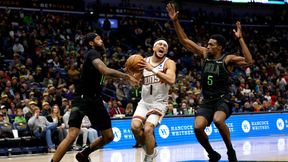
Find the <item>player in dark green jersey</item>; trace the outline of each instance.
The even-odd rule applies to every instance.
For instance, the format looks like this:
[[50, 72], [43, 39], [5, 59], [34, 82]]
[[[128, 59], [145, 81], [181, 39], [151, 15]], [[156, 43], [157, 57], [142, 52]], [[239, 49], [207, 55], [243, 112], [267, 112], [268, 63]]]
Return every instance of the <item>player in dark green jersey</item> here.
[[229, 129], [225, 123], [225, 121], [230, 115], [232, 110], [229, 101], [229, 85], [228, 81], [229, 73], [232, 72], [235, 66], [246, 66], [252, 64], [253, 60], [249, 50], [243, 38], [241, 28], [240, 22], [236, 22], [237, 30], [233, 30], [236, 37], [239, 41], [241, 47], [242, 53], [244, 57], [232, 54], [230, 55], [223, 55], [223, 49], [225, 48], [226, 40], [222, 35], [218, 34], [212, 35], [209, 40], [207, 48], [200, 46], [187, 37], [178, 20], [178, 12], [173, 4], [169, 3], [166, 8], [169, 15], [174, 25], [178, 37], [181, 43], [189, 50], [194, 53], [199, 55], [204, 63], [202, 77], [202, 93], [204, 98], [203, 103], [197, 111], [194, 124], [194, 129], [196, 137], [200, 144], [204, 147], [208, 154], [209, 161], [219, 161], [222, 156], [212, 148], [209, 142], [208, 137], [204, 131], [205, 127], [210, 125], [212, 121], [218, 129], [224, 141], [227, 148], [228, 160], [233, 162], [237, 160], [236, 154], [234, 150], [231, 142]]
[[69, 119], [69, 132], [65, 139], [58, 146], [56, 151], [51, 160], [51, 162], [59, 162], [65, 154], [70, 146], [74, 141], [78, 135], [80, 130], [83, 117], [87, 115], [91, 121], [92, 127], [97, 127], [100, 131], [102, 136], [98, 137], [80, 152], [77, 153], [76, 156], [77, 161], [82, 162], [90, 162], [89, 154], [98, 149], [102, 147], [112, 141], [114, 137], [112, 129], [110, 117], [103, 104], [102, 94], [103, 80], [104, 77], [115, 78], [121, 78], [126, 80], [132, 85], [136, 85], [140, 82], [133, 76], [110, 68], [105, 65], [101, 59], [102, 56], [105, 52], [105, 47], [101, 36], [96, 33], [87, 33], [84, 38], [84, 44], [88, 47], [88, 51], [85, 53], [83, 67], [80, 80], [76, 87], [75, 92], [73, 96], [72, 107], [71, 113]]

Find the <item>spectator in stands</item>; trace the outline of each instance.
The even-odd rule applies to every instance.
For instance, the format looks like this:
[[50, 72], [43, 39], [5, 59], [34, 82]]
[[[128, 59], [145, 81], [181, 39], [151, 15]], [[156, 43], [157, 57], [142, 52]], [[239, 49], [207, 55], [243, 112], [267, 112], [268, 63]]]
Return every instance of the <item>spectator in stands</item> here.
[[14, 119], [14, 123], [22, 122], [23, 123], [27, 122], [26, 117], [25, 119], [24, 114], [22, 108], [17, 108], [16, 111], [16, 117]]
[[57, 124], [57, 128], [54, 134], [56, 134], [58, 138], [57, 144], [58, 143], [59, 143], [65, 138], [67, 134], [67, 130], [65, 128], [65, 124], [61, 115], [60, 114], [59, 106], [57, 105], [53, 105], [51, 113], [47, 116], [46, 115], [47, 120], [51, 123], [55, 123]]
[[286, 103], [286, 99], [283, 97], [279, 96], [278, 95], [277, 100], [275, 103], [275, 110], [278, 111], [282, 111], [286, 108], [284, 106]]
[[112, 106], [110, 110], [109, 111], [109, 115], [112, 117], [125, 117], [125, 109], [119, 105], [119, 104], [117, 100], [113, 100], [112, 102]]
[[60, 115], [62, 112], [63, 116], [64, 114], [68, 109], [70, 104], [68, 100], [69, 99], [63, 98], [62, 99], [62, 105], [60, 111]]
[[168, 102], [167, 106], [167, 110], [166, 115], [169, 116], [173, 116], [174, 115], [173, 112], [173, 103], [172, 102]]
[[37, 102], [32, 100], [30, 100], [29, 103], [29, 107], [32, 112], [36, 106], [37, 108]]
[[271, 106], [271, 102], [266, 99], [264, 99], [263, 102], [262, 106], [264, 111], [266, 111], [270, 112], [271, 111], [276, 111], [273, 109], [275, 108]]
[[10, 107], [8, 95], [4, 93], [2, 93], [1, 96], [1, 104], [5, 106], [7, 109], [8, 111], [9, 105]]
[[33, 114], [31, 108], [30, 110], [30, 105], [29, 104], [30, 100], [28, 99], [24, 99], [26, 100], [21, 100], [21, 107], [23, 107], [23, 112], [26, 119], [26, 120], [30, 120], [29, 119]]
[[35, 98], [35, 94], [32, 90], [29, 94], [29, 99], [32, 101], [37, 101], [38, 100], [36, 96]]
[[49, 100], [49, 93], [48, 92], [44, 92], [43, 95], [42, 101], [44, 101], [48, 102]]
[[107, 38], [109, 38], [111, 27], [111, 23], [107, 15], [105, 15], [105, 18], [103, 24], [103, 29], [104, 31], [103, 36]]
[[16, 107], [19, 107], [21, 105], [21, 101], [20, 94], [19, 92], [15, 92], [15, 97], [13, 101]]
[[13, 48], [13, 52], [16, 53], [18, 53], [22, 55], [23, 53], [24, 55], [24, 46], [20, 43], [19, 38], [16, 38], [14, 44], [12, 48]]
[[186, 100], [183, 100], [181, 103], [180, 109], [179, 110], [179, 114], [177, 115], [192, 115], [192, 107], [189, 107]]
[[48, 147], [48, 151], [52, 153], [53, 152], [55, 152], [55, 145], [52, 141], [52, 135], [55, 130], [56, 130], [57, 124], [58, 123], [49, 122], [44, 116], [40, 116], [40, 110], [38, 107], [34, 107], [33, 112], [33, 116], [28, 120], [28, 124], [30, 128], [33, 133], [37, 138], [41, 138], [44, 137], [47, 143]]
[[56, 88], [51, 84], [50, 84], [47, 86], [49, 95], [48, 96], [48, 100], [47, 102], [51, 105], [56, 105], [54, 104], [61, 105], [62, 101], [62, 99], [61, 95], [57, 94], [56, 93]]
[[8, 110], [6, 106], [5, 105], [1, 105], [1, 112], [3, 120], [7, 122], [8, 123], [12, 123], [12, 122], [8, 114]]
[[4, 119], [3, 113], [2, 115], [0, 112], [0, 138], [12, 138], [13, 136], [11, 123], [10, 123], [5, 120]]
[[14, 119], [13, 128], [18, 130], [18, 133], [20, 137], [26, 135], [30, 134], [28, 128], [28, 124], [26, 119], [23, 113], [23, 112], [22, 108], [17, 108], [16, 111], [16, 117]]
[[250, 103], [248, 102], [250, 101], [246, 101], [244, 104], [243, 108], [243, 112], [253, 112], [254, 110]]
[[252, 103], [252, 105], [254, 112], [258, 112], [261, 111], [261, 107], [262, 108], [260, 104], [256, 101]]
[[73, 84], [77, 83], [80, 77], [80, 70], [79, 72], [78, 68], [76, 64], [72, 65], [71, 65], [68, 71], [69, 83], [73, 83]]
[[72, 97], [75, 92], [75, 88], [74, 84], [72, 84], [68, 87], [68, 91], [64, 94], [64, 97], [68, 99], [68, 100], [72, 100]]
[[126, 105], [125, 114], [126, 117], [130, 117], [133, 116], [133, 112], [134, 114], [133, 109], [133, 105], [131, 102]]
[[49, 114], [50, 116], [51, 110], [51, 108], [49, 103], [45, 101], [42, 103], [42, 106], [41, 115], [47, 117]]
[[[88, 117], [89, 116], [84, 116], [82, 120], [81, 129], [87, 129], [88, 133], [88, 138], [90, 143], [92, 143], [98, 136], [97, 130], [91, 127], [92, 126], [90, 121]], [[85, 146], [86, 145], [82, 146], [85, 147]]]
[[28, 87], [26, 83], [25, 84], [26, 80], [26, 79], [24, 75], [22, 75], [18, 78], [20, 78], [21, 85], [20, 86], [21, 99], [29, 99], [28, 91]]
[[271, 91], [267, 90], [264, 97], [266, 100], [270, 102], [271, 101], [271, 97], [270, 92]]
[[6, 81], [6, 86], [4, 92], [1, 92], [7, 94], [8, 98], [12, 98], [13, 97], [14, 99], [15, 95], [15, 91], [12, 87], [11, 81], [9, 80]]
[[16, 107], [15, 103], [10, 101], [10, 109], [8, 109], [8, 115], [14, 117], [15, 114], [16, 116]]

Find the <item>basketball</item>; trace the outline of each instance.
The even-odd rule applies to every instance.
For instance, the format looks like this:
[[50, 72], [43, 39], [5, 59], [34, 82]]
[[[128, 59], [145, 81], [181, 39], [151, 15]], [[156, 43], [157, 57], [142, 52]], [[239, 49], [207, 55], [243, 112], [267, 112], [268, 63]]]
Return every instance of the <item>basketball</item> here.
[[131, 55], [126, 61], [125, 66], [127, 72], [137, 73], [141, 71], [139, 65], [138, 67], [138, 62], [139, 62], [144, 58], [139, 54], [135, 54]]

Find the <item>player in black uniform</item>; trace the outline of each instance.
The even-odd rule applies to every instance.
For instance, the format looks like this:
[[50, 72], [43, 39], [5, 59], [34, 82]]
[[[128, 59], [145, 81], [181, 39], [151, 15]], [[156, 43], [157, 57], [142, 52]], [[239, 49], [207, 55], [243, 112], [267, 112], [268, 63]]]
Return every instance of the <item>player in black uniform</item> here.
[[242, 34], [240, 22], [236, 22], [237, 30], [233, 30], [236, 37], [239, 41], [244, 57], [232, 54], [230, 55], [222, 55], [226, 43], [225, 38], [221, 35], [217, 34], [210, 37], [207, 47], [201, 47], [187, 37], [179, 22], [178, 17], [179, 12], [175, 10], [175, 6], [170, 3], [165, 7], [174, 25], [178, 37], [181, 43], [188, 49], [194, 53], [199, 54], [201, 58], [204, 62], [202, 78], [202, 91], [204, 99], [202, 105], [197, 111], [194, 126], [195, 135], [200, 144], [204, 147], [207, 152], [209, 157], [209, 161], [216, 161], [220, 160], [221, 156], [220, 154], [213, 150], [209, 142], [208, 137], [204, 131], [204, 129], [214, 121], [214, 123], [218, 129], [224, 141], [228, 151], [228, 161], [237, 161], [237, 158], [231, 142], [229, 129], [225, 123], [225, 120], [231, 115], [231, 108], [229, 102], [229, 88], [228, 79], [229, 73], [233, 71], [233, 66], [242, 66], [252, 64], [253, 60], [249, 50], [246, 45], [242, 36]]
[[88, 146], [80, 152], [76, 154], [76, 159], [80, 162], [89, 162], [90, 160], [88, 156], [92, 152], [100, 148], [104, 145], [112, 141], [114, 137], [113, 134], [110, 117], [103, 104], [101, 93], [102, 85], [104, 76], [116, 78], [121, 78], [126, 79], [131, 85], [138, 84], [138, 81], [132, 76], [113, 69], [109, 68], [103, 63], [101, 59], [101, 55], [105, 52], [105, 48], [103, 42], [101, 38], [98, 34], [94, 33], [88, 33], [84, 39], [84, 43], [90, 48], [85, 55], [85, 59], [83, 65], [83, 69], [79, 84], [76, 87], [74, 98], [73, 98], [71, 114], [69, 120], [69, 132], [66, 138], [61, 142], [56, 151], [51, 161], [52, 162], [59, 162], [78, 135], [83, 116], [87, 115], [91, 122], [92, 126], [96, 126], [101, 132], [102, 136], [98, 138]]

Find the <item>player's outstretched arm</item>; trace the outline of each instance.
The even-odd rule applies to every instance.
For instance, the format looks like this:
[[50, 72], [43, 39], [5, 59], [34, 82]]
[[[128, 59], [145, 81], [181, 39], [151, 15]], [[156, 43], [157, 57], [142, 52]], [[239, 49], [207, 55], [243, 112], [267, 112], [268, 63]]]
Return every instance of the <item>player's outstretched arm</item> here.
[[245, 62], [249, 64], [252, 64], [253, 62], [252, 56], [243, 38], [241, 26], [241, 24], [238, 20], [236, 23], [236, 29], [237, 30], [233, 29], [234, 34], [239, 41], [243, 55], [245, 59]]
[[226, 55], [225, 62], [226, 64], [234, 66], [248, 66], [251, 64], [247, 62], [246, 62], [244, 57], [235, 55], [228, 55], [227, 57]]
[[98, 59], [94, 59], [92, 62], [94, 66], [97, 70], [99, 70], [100, 73], [106, 76], [114, 78], [122, 78], [126, 80], [132, 85], [138, 85], [139, 83], [139, 81], [133, 76], [129, 74], [124, 73], [114, 69], [112, 69], [106, 66], [102, 61], [103, 60], [96, 58]]
[[173, 22], [176, 32], [177, 35], [181, 44], [189, 50], [199, 55], [203, 58], [205, 57], [204, 54], [205, 54], [207, 49], [198, 45], [194, 42], [188, 38], [180, 24], [179, 20], [178, 19], [178, 15], [179, 11], [176, 11], [174, 4], [170, 3], [168, 3], [166, 7], [166, 9], [170, 18]]

